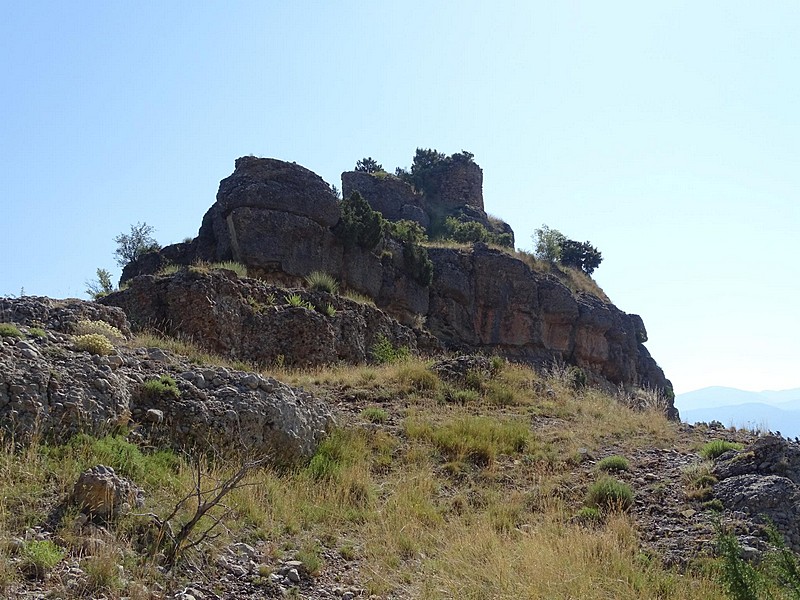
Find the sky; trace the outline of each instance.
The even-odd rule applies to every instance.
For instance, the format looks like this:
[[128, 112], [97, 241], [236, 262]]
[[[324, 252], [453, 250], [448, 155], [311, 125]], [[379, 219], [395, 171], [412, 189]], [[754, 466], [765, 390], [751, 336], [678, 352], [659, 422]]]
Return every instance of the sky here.
[[250, 154], [297, 162], [341, 188], [340, 175], [365, 156], [375, 157], [388, 171], [409, 166], [417, 146], [451, 154], [467, 149], [483, 169], [485, 210], [510, 222], [520, 248], [531, 250], [534, 230], [545, 223], [575, 240], [592, 242], [605, 258], [593, 276], [619, 309], [642, 315], [649, 334], [648, 348], [680, 393], [716, 384], [755, 391], [800, 387], [800, 283], [797, 244], [800, 227], [800, 5], [796, 2], [566, 1], [224, 2], [49, 2], [0, 0], [0, 208], [0, 294], [80, 297], [99, 266], [118, 274], [113, 237], [141, 221], [154, 226], [156, 240], [165, 245], [195, 235], [222, 179], [232, 173], [235, 158]]

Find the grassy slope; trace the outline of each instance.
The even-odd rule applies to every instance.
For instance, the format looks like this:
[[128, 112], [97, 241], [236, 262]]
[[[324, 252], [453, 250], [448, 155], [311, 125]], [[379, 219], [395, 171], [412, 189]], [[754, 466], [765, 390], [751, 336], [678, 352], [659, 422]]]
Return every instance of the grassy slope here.
[[[582, 507], [591, 477], [581, 465], [582, 457], [613, 446], [618, 454], [651, 446], [668, 447], [679, 443], [676, 426], [656, 411], [635, 412], [596, 390], [573, 391], [564, 372], [542, 377], [523, 367], [507, 364], [496, 377], [471, 377], [468, 385], [443, 382], [419, 359], [389, 365], [295, 371], [273, 370], [270, 374], [329, 399], [336, 410], [339, 426], [309, 466], [289, 472], [255, 471], [228, 499], [227, 531], [215, 544], [233, 541], [266, 542], [266, 561], [300, 556], [322, 579], [341, 581], [342, 564], [348, 565], [348, 577], [374, 595], [411, 598], [720, 598], [723, 594], [710, 575], [700, 571], [681, 574], [665, 570], [641, 552], [635, 524], [626, 514], [607, 509], [600, 521], [589, 524], [574, 517]], [[0, 538], [8, 540], [45, 521], [59, 503], [65, 499], [80, 470], [99, 462], [116, 466], [146, 489], [148, 501], [143, 511], [165, 516], [183, 495], [192, 491], [192, 469], [184, 460], [168, 455], [141, 455], [120, 441], [99, 443], [83, 440], [66, 448], [33, 447], [19, 452], [7, 444], [0, 458]], [[111, 529], [110, 548], [83, 560], [98, 573], [92, 585], [109, 597], [147, 598], [139, 585], [165, 579], [137, 548], [142, 519], [127, 517]], [[68, 512], [55, 523], [56, 541], [72, 555], [80, 553], [86, 542], [70, 528], [76, 514]], [[0, 559], [0, 589], [13, 590], [20, 582], [8, 548]], [[206, 467], [206, 480], [224, 477], [235, 465]], [[115, 578], [114, 562], [126, 564], [127, 582]], [[154, 338], [141, 338], [138, 343], [159, 344]], [[192, 355], [192, 347], [172, 348]], [[215, 545], [202, 550], [213, 554]]]

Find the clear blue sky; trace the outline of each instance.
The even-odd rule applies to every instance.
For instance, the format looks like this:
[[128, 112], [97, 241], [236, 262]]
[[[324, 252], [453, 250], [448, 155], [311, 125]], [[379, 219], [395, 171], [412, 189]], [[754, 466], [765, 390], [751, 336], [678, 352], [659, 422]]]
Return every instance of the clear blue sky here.
[[0, 60], [3, 89], [0, 99], [0, 190], [3, 226], [0, 235], [0, 293], [79, 297], [98, 266], [120, 273], [113, 260], [113, 237], [139, 220], [152, 224], [162, 245], [195, 235], [222, 179], [232, 172], [235, 157], [252, 154], [299, 162], [338, 186], [340, 173], [368, 154], [390, 169], [408, 165], [418, 145], [449, 153], [468, 149], [483, 168], [486, 209], [512, 223], [520, 247], [530, 248], [533, 230], [545, 223], [580, 241], [590, 240], [605, 256], [595, 278], [621, 310], [642, 314], [651, 337], [647, 345], [680, 392], [715, 384], [754, 390], [800, 387], [800, 345], [798, 235], [800, 228], [800, 3], [787, 2], [419, 2], [4, 2], [0, 24]]

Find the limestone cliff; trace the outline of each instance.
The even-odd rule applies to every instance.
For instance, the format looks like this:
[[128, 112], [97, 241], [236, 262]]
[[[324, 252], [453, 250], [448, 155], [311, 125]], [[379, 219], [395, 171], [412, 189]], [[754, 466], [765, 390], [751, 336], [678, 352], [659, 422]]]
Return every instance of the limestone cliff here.
[[[122, 280], [152, 273], [168, 262], [187, 265], [199, 260], [209, 261], [236, 260], [246, 265], [252, 275], [277, 283], [297, 284], [313, 270], [330, 272], [348, 287], [374, 298], [376, 305], [406, 325], [422, 321], [447, 349], [494, 353], [539, 366], [560, 362], [584, 368], [593, 382], [614, 386], [651, 388], [663, 391], [672, 403], [672, 386], [644, 346], [647, 337], [641, 317], [626, 314], [593, 294], [572, 292], [558, 277], [533, 268], [514, 253], [476, 244], [467, 249], [433, 247], [428, 250], [435, 269], [432, 284], [423, 287], [404, 271], [401, 248], [388, 238], [371, 251], [345, 246], [333, 231], [339, 219], [338, 201], [322, 178], [302, 166], [273, 159], [244, 157], [237, 160], [233, 175], [221, 181], [216, 203], [206, 213], [197, 238], [188, 243], [169, 246], [125, 267]], [[454, 211], [489, 222], [483, 206], [481, 170], [469, 158], [436, 173], [437, 180], [425, 184], [427, 192], [421, 194], [398, 178], [353, 172], [342, 174], [345, 191], [357, 190], [388, 219], [412, 219], [423, 225]], [[309, 338], [304, 343], [333, 347], [321, 326], [318, 339]], [[242, 347], [243, 358], [253, 353]], [[669, 413], [674, 417], [678, 414], [670, 405]]]

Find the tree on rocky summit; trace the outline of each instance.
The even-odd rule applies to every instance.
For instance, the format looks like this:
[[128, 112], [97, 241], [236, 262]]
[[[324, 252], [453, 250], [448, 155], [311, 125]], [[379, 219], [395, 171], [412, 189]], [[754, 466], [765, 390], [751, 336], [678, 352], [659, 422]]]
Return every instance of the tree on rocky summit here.
[[157, 250], [161, 247], [152, 236], [155, 228], [145, 223], [139, 223], [132, 225], [130, 234], [119, 234], [113, 239], [117, 244], [117, 248], [114, 253], [118, 265], [123, 268], [128, 264], [136, 260], [144, 254], [151, 251]]
[[355, 169], [358, 172], [375, 173], [383, 171], [383, 166], [371, 157], [367, 157], [357, 161]]
[[579, 269], [588, 275], [592, 274], [602, 261], [602, 256], [600, 252], [587, 241], [582, 243], [572, 240], [566, 239], [561, 244], [561, 252], [560, 261], [563, 265]]
[[546, 225], [542, 225], [542, 227], [535, 230], [535, 234], [533, 237], [534, 245], [534, 253], [537, 259], [554, 262], [559, 260], [561, 255], [561, 245], [567, 238], [559, 231], [551, 228]]

